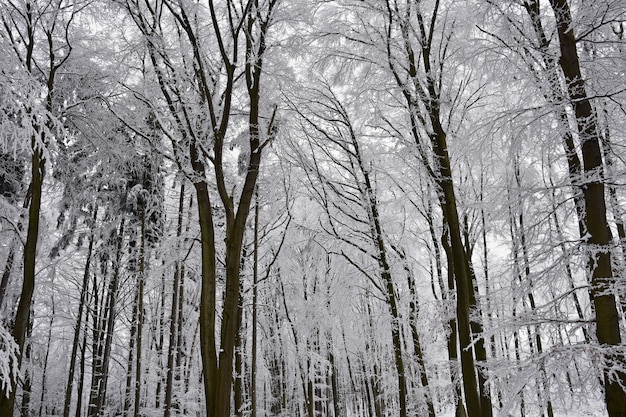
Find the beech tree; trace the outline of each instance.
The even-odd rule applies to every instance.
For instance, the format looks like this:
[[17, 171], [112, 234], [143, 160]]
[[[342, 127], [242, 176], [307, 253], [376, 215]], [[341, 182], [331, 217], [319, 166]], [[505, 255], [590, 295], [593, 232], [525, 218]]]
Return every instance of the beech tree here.
[[[261, 90], [268, 35], [278, 2], [271, 0], [266, 2], [251, 1], [241, 5], [231, 1], [217, 5], [210, 1], [207, 6], [193, 7], [184, 3], [165, 1], [153, 5], [137, 1], [127, 1], [125, 6], [145, 41], [152, 73], [166, 107], [162, 109], [155, 103], [151, 104], [165, 133], [171, 139], [173, 155], [179, 167], [192, 183], [196, 192], [202, 247], [202, 287], [200, 303], [200, 342], [207, 412], [225, 416], [231, 411], [232, 378], [240, 287], [240, 270], [244, 235], [260, 167], [262, 151], [274, 134], [275, 107], [271, 111], [271, 103], [263, 103]], [[216, 338], [217, 289], [218, 272], [217, 259], [220, 238], [216, 238], [215, 216], [212, 202], [215, 198], [220, 202], [225, 221], [224, 240], [225, 271], [224, 302], [221, 308], [220, 338]], [[247, 132], [234, 126], [235, 108], [244, 105], [247, 116]], [[229, 164], [228, 143], [239, 146], [239, 174]], [[211, 21], [209, 34], [199, 30], [198, 21]], [[188, 90], [179, 88], [183, 81], [195, 94], [188, 96]], [[238, 95], [244, 91], [248, 100], [238, 103]], [[207, 42], [218, 46], [216, 51], [204, 48]], [[170, 50], [174, 44], [182, 46], [176, 53]], [[229, 16], [225, 22], [221, 16]]]
[[[586, 278], [590, 287], [589, 295], [596, 321], [596, 337], [608, 362], [613, 363], [615, 352], [613, 347], [620, 343], [619, 313], [614, 291], [607, 289], [615, 279], [614, 256], [606, 201], [617, 191], [607, 192], [602, 132], [598, 120], [598, 108], [602, 107], [602, 100], [594, 100], [588, 95], [589, 85], [597, 85], [592, 71], [586, 72], [579, 55], [594, 39], [605, 39], [616, 16], [624, 10], [620, 6], [592, 4], [575, 19], [569, 1], [554, 1], [544, 4], [538, 1], [527, 1], [518, 6], [493, 4], [492, 8], [506, 19], [506, 28], [517, 35], [511, 38], [502, 33], [483, 29], [495, 41], [517, 53], [549, 105], [548, 110], [557, 125], [567, 165], [582, 248], [587, 253]], [[609, 415], [621, 415], [621, 408], [615, 404], [624, 402], [623, 369], [619, 364], [617, 372], [608, 373], [604, 370], [604, 392]], [[573, 289], [572, 293], [579, 318], [584, 319], [577, 293]], [[604, 91], [596, 93], [614, 96], [611, 87], [604, 87]], [[610, 46], [602, 58], [610, 60]], [[587, 332], [583, 327], [585, 341], [591, 342]], [[514, 16], [514, 10], [520, 11], [520, 15]], [[552, 34], [558, 42], [551, 42]], [[619, 213], [619, 206], [612, 205]]]
[[[25, 205], [28, 209], [25, 246], [23, 252], [23, 283], [12, 329], [19, 351], [17, 359], [18, 367], [22, 360], [26, 343], [26, 336], [35, 286], [37, 246], [44, 179], [47, 166], [51, 157], [50, 148], [62, 133], [60, 118], [67, 103], [56, 100], [57, 74], [71, 57], [74, 39], [72, 31], [76, 15], [87, 3], [56, 1], [52, 2], [27, 2], [21, 3], [7, 2], [2, 4], [3, 14], [2, 38], [10, 47], [5, 50], [10, 56], [6, 75], [15, 74], [19, 80], [25, 81], [25, 97], [18, 94], [10, 98], [14, 101], [13, 107], [7, 121], [21, 129], [9, 129], [10, 135], [20, 148], [26, 150], [30, 157], [29, 171], [30, 177], [28, 201]], [[11, 389], [4, 392], [0, 398], [0, 413], [8, 416], [13, 414], [16, 386], [13, 382]]]

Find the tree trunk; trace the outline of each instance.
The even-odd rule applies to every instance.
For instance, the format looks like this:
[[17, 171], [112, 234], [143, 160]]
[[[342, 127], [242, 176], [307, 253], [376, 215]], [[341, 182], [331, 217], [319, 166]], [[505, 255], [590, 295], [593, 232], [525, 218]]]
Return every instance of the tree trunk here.
[[170, 417], [171, 415], [174, 374], [176, 372], [174, 368], [175, 364], [176, 352], [180, 347], [177, 338], [179, 322], [178, 324], [178, 310], [183, 307], [179, 305], [179, 299], [181, 267], [182, 260], [177, 258], [180, 256], [179, 250], [183, 224], [184, 210], [185, 188], [184, 182], [182, 182], [180, 188], [177, 226], [176, 233], [177, 242], [175, 247], [177, 247], [174, 273], [172, 287], [172, 293], [170, 319], [169, 337], [166, 380], [164, 408], [164, 417]]
[[137, 293], [137, 335], [136, 346], [137, 350], [135, 371], [136, 371], [135, 379], [134, 402], [134, 417], [139, 417], [141, 405], [140, 397], [141, 393], [142, 371], [142, 350], [144, 301], [145, 271], [146, 267], [145, 228], [145, 207], [143, 207], [141, 213], [140, 255], [139, 278]]
[[87, 343], [87, 339], [88, 331], [87, 326], [85, 326], [81, 348], [80, 365], [79, 379], [79, 383], [77, 389], [77, 400], [75, 417], [81, 417], [82, 413], [82, 406], [84, 385], [85, 373], [85, 360]]
[[[42, 195], [42, 189], [45, 172], [45, 160], [43, 156], [43, 151], [35, 147], [35, 137], [31, 141], [32, 152], [31, 161], [31, 198], [28, 217], [28, 226], [23, 258], [24, 264], [22, 288], [13, 327], [13, 335], [19, 348], [18, 363], [18, 369], [22, 362], [22, 354], [24, 349], [27, 329], [29, 325], [29, 316], [35, 284], [35, 276], [37, 245]], [[5, 390], [0, 391], [0, 416], [12, 416], [15, 401], [16, 383], [12, 378], [11, 392], [7, 395]]]
[[410, 326], [415, 358], [422, 388], [424, 391], [424, 397], [429, 417], [435, 417], [435, 412], [427, 374], [421, 344], [419, 338], [418, 322], [419, 312], [419, 302], [414, 283], [414, 278], [410, 268], [406, 262], [404, 254], [400, 254], [404, 263], [404, 268], [407, 273], [407, 284], [411, 297], [409, 302], [410, 316]]
[[243, 330], [242, 326], [244, 313], [243, 308], [244, 300], [242, 294], [242, 289], [240, 289], [239, 308], [238, 307], [237, 321], [239, 330], [235, 340], [235, 359], [234, 382], [234, 408], [235, 406], [234, 414], [238, 417], [243, 417], [244, 405], [244, 358], [243, 360], [245, 346], [242, 334]]
[[[92, 254], [93, 254], [94, 236], [93, 230], [90, 235], [84, 270], [78, 310], [72, 346], [72, 350], [70, 356], [70, 361], [68, 373], [68, 377], [65, 394], [63, 417], [69, 417], [71, 405], [72, 394], [74, 382], [74, 377], [76, 361], [76, 356], [78, 351], [82, 326], [82, 317], [85, 306], [89, 284], [89, 279]], [[94, 223], [97, 216], [97, 207], [95, 207], [93, 217]]]
[[[450, 367], [451, 381], [454, 386], [456, 392], [455, 403], [455, 417], [467, 417], [467, 413], [462, 393], [461, 386], [457, 381], [458, 372], [457, 368], [459, 360], [458, 355], [458, 331], [456, 315], [451, 317], [448, 323], [450, 330], [450, 335], [448, 340], [447, 347], [450, 363]], [[456, 301], [455, 291], [454, 266], [451, 247], [450, 247], [448, 235], [445, 230], [441, 239], [447, 261], [448, 277], [448, 290], [450, 294], [448, 300]]]
[[258, 313], [257, 309], [258, 299], [258, 262], [259, 238], [258, 234], [259, 222], [259, 212], [258, 187], [255, 191], [254, 228], [253, 243], [253, 265], [252, 310], [252, 318], [251, 365], [251, 385], [250, 390], [251, 412], [251, 417], [257, 417], [257, 372], [258, 328]]
[[[212, 209], [206, 182], [198, 182], [193, 184], [196, 190], [200, 223], [201, 249], [202, 253], [201, 264], [202, 276], [199, 325], [200, 329], [200, 348], [204, 382], [206, 412], [219, 417], [223, 416], [213, 411], [217, 401], [217, 393], [219, 386], [217, 375], [218, 369], [215, 339], [216, 277], [216, 265], [214, 232], [212, 216]], [[204, 173], [204, 167], [202, 167], [202, 176]], [[194, 158], [198, 158], [197, 151]]]
[[40, 398], [39, 417], [48, 416], [46, 400], [47, 386], [46, 388], [47, 380], [47, 371], [49, 359], [50, 348], [52, 344], [52, 330], [56, 313], [56, 306], [54, 297], [54, 293], [51, 297], [51, 302], [52, 306], [48, 330], [46, 348], [43, 365], [41, 384], [41, 393]]
[[107, 299], [102, 318], [99, 322], [100, 329], [94, 328], [94, 332], [99, 330], [101, 343], [102, 334], [104, 334], [104, 346], [99, 343], [98, 349], [102, 349], [94, 360], [92, 384], [88, 412], [88, 417], [100, 417], [106, 397], [107, 384], [108, 378], [108, 370], [111, 354], [112, 342], [116, 315], [115, 311], [116, 307], [121, 267], [122, 252], [124, 240], [125, 217], [122, 217], [117, 235], [116, 252], [116, 257], [111, 278], [108, 289]]
[[134, 357], [137, 327], [138, 290], [135, 290], [135, 294], [133, 302], [131, 317], [131, 326], [129, 336], [129, 348], [127, 364], [125, 392], [124, 398], [123, 415], [125, 417], [131, 417], [131, 412], [133, 393], [133, 370], [135, 363]]

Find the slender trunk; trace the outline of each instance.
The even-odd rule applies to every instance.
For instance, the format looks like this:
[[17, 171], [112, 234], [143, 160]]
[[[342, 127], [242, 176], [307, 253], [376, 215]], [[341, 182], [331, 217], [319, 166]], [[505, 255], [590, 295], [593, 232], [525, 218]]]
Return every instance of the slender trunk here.
[[[169, 337], [165, 392], [164, 411], [164, 417], [171, 417], [173, 386], [175, 369], [174, 369], [176, 353], [180, 346], [177, 338], [179, 322], [178, 321], [179, 316], [177, 311], [183, 306], [179, 306], [180, 276], [181, 260], [177, 258], [175, 261], [172, 291]], [[176, 228], [177, 248], [179, 249], [182, 232], [184, 212], [185, 186], [183, 181], [180, 186], [177, 229]], [[177, 250], [175, 255], [180, 256], [179, 250]]]
[[81, 417], [82, 413], [82, 406], [84, 386], [85, 372], [85, 361], [87, 341], [88, 330], [86, 325], [83, 334], [83, 338], [81, 348], [80, 364], [79, 373], [79, 383], [77, 389], [77, 400], [75, 417]]
[[237, 324], [239, 329], [235, 341], [235, 359], [234, 392], [234, 405], [235, 409], [234, 412], [237, 417], [243, 417], [244, 399], [244, 375], [243, 352], [245, 348], [242, 335], [243, 330], [242, 326], [244, 313], [243, 308], [243, 304], [244, 302], [242, 294], [242, 289], [240, 289], [239, 305], [237, 317]]
[[258, 234], [259, 222], [259, 212], [258, 187], [255, 191], [254, 228], [253, 243], [253, 271], [252, 304], [252, 315], [251, 368], [251, 387], [250, 391], [251, 411], [251, 417], [257, 417], [257, 358], [258, 316], [257, 306], [258, 302], [258, 260], [259, 238]]
[[404, 267], [407, 274], [407, 283], [411, 296], [409, 303], [410, 315], [410, 326], [413, 343], [414, 352], [417, 368], [419, 375], [422, 389], [424, 390], [424, 398], [429, 417], [435, 417], [435, 413], [434, 406], [425, 365], [423, 352], [422, 350], [418, 328], [419, 302], [414, 283], [414, 280], [409, 266], [405, 263]]
[[[183, 336], [183, 330], [186, 322], [184, 313], [185, 295], [185, 261], [181, 259], [178, 265], [180, 272], [179, 278], [180, 282], [178, 293], [178, 313], [176, 333], [176, 349], [174, 375], [175, 385], [182, 385], [179, 389], [181, 395], [185, 395], [188, 391], [188, 382], [186, 377], [184, 377], [183, 364], [183, 355], [187, 345], [186, 340]], [[189, 232], [191, 221], [191, 213], [193, 206], [193, 195], [190, 195], [189, 200], [187, 222], [185, 230], [186, 234]], [[172, 402], [172, 409], [181, 410], [180, 400], [177, 400]], [[198, 323], [193, 334], [192, 346], [194, 346]], [[183, 384], [180, 381], [184, 379]]]
[[54, 320], [56, 313], [56, 306], [54, 298], [54, 294], [51, 298], [51, 302], [52, 306], [48, 330], [47, 339], [46, 349], [44, 358], [42, 375], [41, 386], [40, 406], [38, 415], [41, 417], [48, 414], [47, 411], [46, 399], [47, 387], [46, 388], [47, 380], [47, 372], [50, 349], [52, 342], [52, 331]]
[[17, 245], [18, 241], [15, 237], [10, 245], [10, 246], [2, 276], [0, 283], [0, 308], [4, 307], [4, 300], [9, 283], [12, 269], [14, 264]]
[[277, 309], [272, 309], [271, 316], [271, 320], [268, 326], [268, 341], [274, 348], [268, 354], [268, 369], [270, 381], [269, 395], [267, 395], [269, 402], [269, 407], [270, 415], [274, 416], [278, 416], [286, 406], [286, 387], [283, 386], [282, 379], [282, 366], [283, 356], [280, 351], [282, 344], [280, 340], [280, 334], [281, 320], [279, 319]]
[[[560, 45], [561, 57], [559, 62], [567, 83], [568, 94], [575, 114], [582, 150], [585, 184], [583, 191], [585, 206], [585, 224], [589, 236], [587, 240], [589, 255], [588, 267], [591, 271], [591, 291], [596, 314], [596, 334], [599, 343], [608, 347], [621, 345], [619, 318], [614, 294], [611, 289], [614, 279], [611, 264], [609, 229], [606, 216], [605, 191], [602, 168], [602, 154], [600, 148], [599, 132], [595, 115], [585, 89], [585, 83], [581, 73], [572, 18], [567, 0], [550, 0], [556, 19]], [[605, 397], [609, 417], [626, 417], [626, 393], [622, 388], [626, 382], [626, 376], [623, 371], [604, 369]]]
[[116, 256], [111, 279], [109, 283], [106, 305], [104, 307], [103, 318], [99, 324], [100, 328], [100, 338], [104, 337], [104, 345], [98, 342], [98, 347], [103, 350], [97, 356], [94, 364], [92, 385], [88, 413], [89, 417], [100, 417], [104, 404], [106, 395], [108, 376], [108, 370], [111, 354], [112, 343], [116, 314], [115, 310], [117, 301], [118, 289], [120, 277], [122, 252], [124, 239], [124, 234], [125, 218], [122, 217], [119, 228], [117, 238]]
[[[163, 352], [165, 336], [165, 320], [166, 298], [167, 291], [166, 288], [165, 270], [161, 275], [161, 285], [159, 297], [159, 313], [158, 328], [156, 332], [158, 336], [155, 346], [157, 358], [157, 383], [155, 391], [155, 408], [160, 410], [161, 406], [163, 388], [166, 378], [164, 373]], [[165, 266], [165, 260], [162, 261], [162, 266]]]
[[137, 333], [136, 348], [137, 352], [136, 356], [134, 402], [134, 417], [139, 417], [141, 405], [140, 397], [141, 393], [142, 371], [142, 349], [144, 305], [144, 292], [146, 267], [145, 228], [145, 207], [143, 207], [141, 214], [141, 226], [140, 251], [139, 280], [137, 294]]
[[[73, 340], [72, 349], [70, 356], [70, 361], [68, 373], [68, 377], [65, 394], [63, 417], [69, 417], [70, 413], [72, 394], [74, 383], [74, 377], [76, 361], [75, 359], [78, 351], [82, 326], [82, 317], [85, 306], [89, 284], [89, 279], [94, 241], [94, 234], [92, 230], [90, 235], [84, 270], [78, 310]], [[95, 207], [93, 217], [94, 223], [97, 217], [97, 207]]]
[[[519, 191], [522, 185], [521, 180], [519, 157], [516, 155], [513, 162], [514, 169], [515, 189], [515, 198], [513, 202], [509, 201], [508, 209], [509, 209], [511, 239], [513, 244], [514, 269], [521, 289], [527, 288], [525, 298], [523, 294], [522, 296], [524, 307], [528, 308], [530, 312], [536, 311], [536, 306], [533, 291], [534, 285], [532, 281], [523, 210], [524, 205]], [[549, 394], [545, 388], [547, 381], [547, 377], [543, 363], [539, 365], [539, 375], [535, 378], [540, 407], [544, 407], [544, 399], [548, 411], [548, 415], [552, 415], [552, 405]], [[540, 328], [538, 325], [526, 325], [527, 342], [531, 352], [535, 351], [541, 358], [543, 351]], [[520, 265], [519, 252], [521, 249], [521, 263]], [[507, 190], [510, 195], [511, 190]]]
[[[573, 301], [577, 316], [581, 323], [584, 323], [585, 318], [581, 302], [580, 302], [578, 294], [576, 290], [573, 272], [568, 259], [565, 259], [565, 268], [569, 289], [571, 292]], [[568, 253], [564, 243], [565, 239], [562, 229], [560, 221], [558, 216], [556, 204], [554, 200], [554, 187], [551, 181], [553, 197], [552, 208], [555, 229], [558, 239], [558, 244], [562, 252], [564, 257], [567, 257]], [[581, 328], [585, 342], [590, 344], [591, 340], [587, 326], [581, 324]]]
[[[521, 349], [519, 339], [519, 331], [515, 329], [514, 334], [514, 341], [515, 357], [517, 364], [521, 363], [521, 358], [520, 351]], [[525, 402], [525, 384], [519, 393], [520, 403], [520, 417], [526, 417]], [[512, 313], [514, 320], [516, 316], [516, 310], [517, 309], [513, 308], [513, 313]]]
[[132, 406], [133, 380], [133, 369], [135, 362], [134, 357], [137, 328], [137, 318], [138, 296], [138, 292], [136, 289], [133, 301], [131, 320], [131, 325], [129, 337], [129, 350], [127, 364], [126, 379], [124, 400], [123, 415], [125, 417], [130, 417], [131, 413], [130, 412]]
[[330, 371], [330, 385], [332, 394], [333, 408], [333, 417], [340, 417], [342, 414], [341, 410], [342, 410], [341, 404], [342, 402], [339, 392], [338, 369], [337, 369], [335, 357], [333, 353], [333, 348], [332, 339], [329, 333], [326, 338], [330, 342], [328, 346], [329, 351], [328, 356], [329, 365]]
[[315, 371], [312, 364], [311, 357], [311, 352], [316, 354], [319, 352], [312, 351], [311, 347], [309, 343], [307, 343], [307, 353], [308, 351], [307, 360], [307, 368], [306, 391], [307, 389], [306, 399], [307, 417], [316, 417], [315, 409], [316, 399], [314, 389], [314, 385]]

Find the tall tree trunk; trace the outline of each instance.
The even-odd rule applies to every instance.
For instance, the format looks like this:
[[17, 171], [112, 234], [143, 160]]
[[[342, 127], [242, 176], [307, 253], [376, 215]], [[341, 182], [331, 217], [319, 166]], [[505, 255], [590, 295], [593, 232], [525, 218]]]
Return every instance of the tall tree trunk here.
[[[207, 413], [211, 414], [217, 401], [217, 393], [219, 385], [217, 377], [218, 367], [215, 341], [216, 275], [215, 243], [211, 204], [208, 191], [207, 183], [203, 181], [194, 183], [196, 191], [200, 224], [201, 248], [201, 263], [202, 277], [200, 307], [200, 345]], [[195, 165], [199, 164], [197, 152], [194, 147], [193, 159]], [[201, 170], [197, 168], [196, 172], [204, 177], [204, 167], [201, 165]], [[215, 417], [221, 417], [218, 413]]]
[[174, 370], [176, 354], [180, 347], [177, 337], [178, 333], [178, 328], [181, 324], [178, 322], [179, 316], [178, 312], [182, 305], [179, 305], [179, 291], [182, 290], [180, 286], [181, 266], [182, 260], [178, 258], [180, 254], [179, 248], [183, 225], [185, 192], [185, 185], [183, 180], [180, 187], [177, 225], [176, 234], [177, 241], [176, 245], [177, 249], [174, 267], [175, 268], [173, 277], [171, 306], [168, 351], [165, 392], [164, 411], [164, 417], [171, 417], [172, 400], [174, 379], [174, 374], [179, 371]]
[[[574, 111], [582, 149], [584, 176], [585, 225], [589, 236], [587, 240], [589, 256], [588, 266], [591, 270], [591, 291], [596, 314], [596, 334], [599, 343], [608, 347], [621, 345], [621, 339], [618, 313], [614, 294], [611, 289], [614, 280], [611, 263], [609, 228], [606, 215], [605, 190], [603, 179], [603, 165], [598, 126], [590, 100], [586, 94], [585, 83], [581, 73], [572, 18], [567, 0], [549, 0], [555, 14], [560, 45], [561, 57], [559, 62], [567, 83], [568, 94]], [[626, 393], [622, 388], [626, 383], [626, 376], [623, 371], [610, 371], [604, 368], [605, 398], [609, 417], [626, 417]]]
[[[88, 293], [90, 269], [94, 242], [94, 233], [92, 229], [90, 234], [84, 270], [78, 310], [73, 340], [68, 373], [68, 378], [66, 386], [64, 405], [63, 417], [69, 417], [70, 413], [76, 361], [76, 356], [78, 351], [82, 326], [82, 318]], [[93, 209], [94, 213], [92, 219], [95, 221], [97, 217], [97, 206]]]
[[[36, 147], [36, 140], [33, 136], [31, 140], [32, 153], [31, 160], [31, 197], [28, 218], [28, 224], [26, 242], [24, 247], [23, 264], [23, 283], [12, 332], [17, 344], [19, 353], [17, 359], [19, 368], [21, 366], [24, 347], [29, 320], [29, 316], [35, 284], [35, 275], [37, 246], [42, 196], [42, 189], [46, 162], [43, 156], [43, 150]], [[15, 379], [12, 383], [11, 391], [7, 394], [5, 390], [0, 391], [0, 416], [12, 416], [15, 400], [16, 386]]]
[[421, 387], [424, 391], [424, 399], [426, 404], [426, 408], [430, 417], [435, 417], [434, 402], [430, 390], [429, 382], [424, 360], [423, 351], [421, 345], [418, 327], [419, 309], [419, 301], [415, 287], [414, 278], [410, 267], [406, 262], [404, 254], [399, 252], [404, 263], [404, 268], [407, 274], [407, 284], [411, 297], [409, 302], [410, 318], [409, 322], [413, 344], [415, 358], [418, 372], [420, 377]]
[[87, 341], [88, 329], [86, 325], [83, 334], [83, 338], [81, 346], [81, 350], [79, 374], [79, 381], [77, 389], [77, 399], [75, 417], [81, 417], [82, 413], [82, 406], [84, 386], [85, 374], [85, 359], [87, 348]]
[[52, 330], [56, 313], [56, 305], [54, 297], [52, 293], [51, 300], [52, 307], [51, 310], [49, 324], [47, 338], [46, 348], [43, 365], [41, 383], [41, 393], [40, 398], [39, 417], [48, 416], [46, 400], [47, 388], [48, 366], [50, 349], [52, 344]]
[[235, 358], [234, 381], [234, 408], [235, 406], [234, 414], [238, 417], [243, 417], [244, 407], [244, 352], [245, 346], [242, 334], [244, 330], [242, 325], [244, 313], [243, 308], [244, 300], [242, 294], [244, 290], [240, 289], [240, 293], [239, 306], [237, 318], [238, 326], [239, 330], [235, 340]]
[[131, 319], [131, 326], [129, 336], [129, 347], [127, 364], [126, 375], [125, 393], [124, 397], [123, 416], [126, 417], [131, 417], [131, 413], [133, 393], [133, 370], [135, 363], [134, 355], [135, 353], [135, 347], [137, 328], [137, 319], [138, 297], [138, 290], [136, 289], [135, 291], [132, 308]]
[[[155, 341], [154, 341], [157, 358], [157, 382], [155, 392], [155, 408], [160, 410], [163, 397], [163, 391], [166, 380], [166, 373], [162, 372], [165, 369], [163, 355], [164, 357], [165, 323], [166, 297], [167, 292], [166, 285], [166, 274], [164, 270], [161, 274], [161, 284], [159, 296], [159, 311], [158, 318]], [[165, 266], [165, 261], [163, 258], [162, 262], [162, 266]]]
[[[458, 329], [456, 315], [452, 315], [448, 323], [450, 330], [450, 334], [447, 345], [448, 354], [450, 362], [450, 367], [451, 381], [453, 384], [456, 392], [455, 401], [455, 417], [467, 417], [467, 413], [462, 394], [461, 386], [457, 381], [458, 372], [457, 368], [459, 360], [458, 353]], [[441, 239], [443, 249], [446, 254], [448, 275], [448, 287], [449, 295], [446, 299], [456, 301], [456, 295], [454, 295], [456, 287], [454, 276], [454, 264], [452, 254], [452, 250], [449, 243], [448, 233], [445, 229]]]
[[255, 190], [254, 227], [253, 234], [253, 260], [252, 305], [252, 317], [251, 366], [251, 385], [250, 390], [251, 412], [251, 417], [257, 417], [257, 366], [258, 336], [258, 313], [257, 309], [258, 299], [258, 272], [259, 260], [258, 256], [259, 244], [259, 213], [258, 186]]
[[135, 379], [134, 400], [134, 417], [140, 417], [141, 400], [140, 402], [142, 375], [142, 349], [144, 305], [144, 291], [146, 271], [146, 262], [145, 215], [146, 209], [142, 206], [141, 217], [140, 255], [139, 278], [137, 293], [137, 335], [136, 346], [137, 350], [135, 371], [136, 371]]
[[113, 268], [111, 279], [109, 283], [106, 303], [104, 307], [103, 315], [98, 324], [100, 329], [96, 328], [93, 330], [99, 332], [99, 339], [98, 348], [100, 351], [94, 360], [92, 384], [88, 412], [88, 417], [99, 417], [103, 409], [106, 397], [108, 373], [116, 315], [115, 311], [117, 302], [118, 288], [120, 279], [122, 252], [124, 240], [125, 218], [122, 216], [117, 234], [116, 251], [116, 256]]

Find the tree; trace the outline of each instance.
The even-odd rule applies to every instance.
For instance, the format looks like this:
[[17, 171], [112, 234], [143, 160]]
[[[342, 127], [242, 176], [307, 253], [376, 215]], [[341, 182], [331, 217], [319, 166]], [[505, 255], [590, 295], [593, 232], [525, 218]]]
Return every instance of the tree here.
[[[240, 6], [232, 0], [218, 6], [210, 0], [207, 8], [166, 1], [158, 2], [156, 7], [137, 1], [126, 1], [125, 6], [145, 40], [154, 81], [166, 105], [165, 114], [156, 103], [152, 104], [160, 125], [172, 142], [172, 150], [177, 164], [194, 186], [197, 199], [202, 249], [202, 286], [200, 306], [200, 343], [207, 411], [225, 417], [230, 409], [233, 365], [240, 286], [240, 271], [244, 234], [260, 166], [262, 151], [274, 134], [274, 120], [276, 109], [266, 115], [261, 94], [263, 67], [267, 46], [267, 39], [278, 1], [250, 1]], [[220, 203], [225, 219], [224, 241], [225, 271], [224, 302], [221, 308], [220, 338], [216, 339], [216, 287], [219, 276], [216, 259], [219, 250], [216, 235], [214, 206], [212, 202], [216, 197]], [[247, 97], [247, 103], [242, 103], [247, 112], [247, 132], [238, 129], [232, 134], [237, 94], [243, 89]], [[243, 138], [230, 144], [242, 146], [238, 153], [242, 182], [229, 168], [226, 158], [230, 157], [227, 145], [238, 135]], [[209, 35], [199, 29], [197, 23], [204, 19], [211, 22]], [[184, 46], [179, 57], [169, 49], [174, 42]], [[182, 81], [196, 93], [189, 98], [186, 90], [179, 87]], [[214, 43], [218, 46], [217, 52], [206, 50], [203, 45]], [[174, 28], [173, 40], [164, 27]], [[209, 177], [207, 169], [211, 164], [213, 175]], [[229, 16], [225, 23], [221, 16]], [[239, 67], [240, 60], [245, 62]]]
[[[21, 126], [27, 126], [21, 139], [29, 143], [23, 147], [30, 152], [30, 178], [27, 233], [23, 254], [23, 284], [13, 326], [13, 333], [19, 349], [18, 366], [21, 362], [24, 349], [33, 295], [35, 288], [35, 275], [38, 237], [43, 185], [47, 165], [50, 157], [49, 148], [57, 136], [62, 133], [58, 119], [61, 113], [63, 104], [55, 100], [57, 73], [69, 59], [73, 48], [71, 30], [77, 11], [84, 6], [82, 2], [71, 2], [57, 1], [44, 3], [28, 1], [20, 4], [9, 2], [1, 7], [7, 11], [3, 15], [3, 37], [12, 45], [11, 52], [16, 57], [10, 61], [16, 66], [10, 69], [16, 71], [21, 79], [31, 80], [30, 86], [43, 89], [43, 98], [34, 92], [21, 103], [22, 108], [16, 115], [24, 115], [16, 123]], [[13, 414], [16, 387], [14, 384], [9, 394], [4, 392], [0, 399], [0, 413], [7, 416]]]
[[[591, 292], [596, 314], [596, 333], [599, 343], [608, 347], [619, 346], [621, 342], [619, 319], [615, 298], [610, 288], [613, 279], [610, 247], [610, 237], [605, 200], [605, 188], [603, 180], [603, 164], [599, 133], [596, 116], [586, 92], [585, 82], [581, 72], [569, 3], [565, 0], [554, 0], [550, 2], [554, 12], [560, 45], [561, 56], [559, 63], [567, 85], [567, 91], [574, 113], [582, 152], [584, 180], [583, 189], [585, 228], [589, 235], [586, 240], [589, 256], [588, 264], [591, 271]], [[626, 383], [626, 372], [621, 368], [614, 377], [607, 368], [604, 371], [605, 395], [608, 412], [611, 417], [626, 415], [623, 405], [626, 401], [626, 392], [623, 387]], [[614, 360], [610, 358], [613, 353], [609, 351], [609, 361]]]

